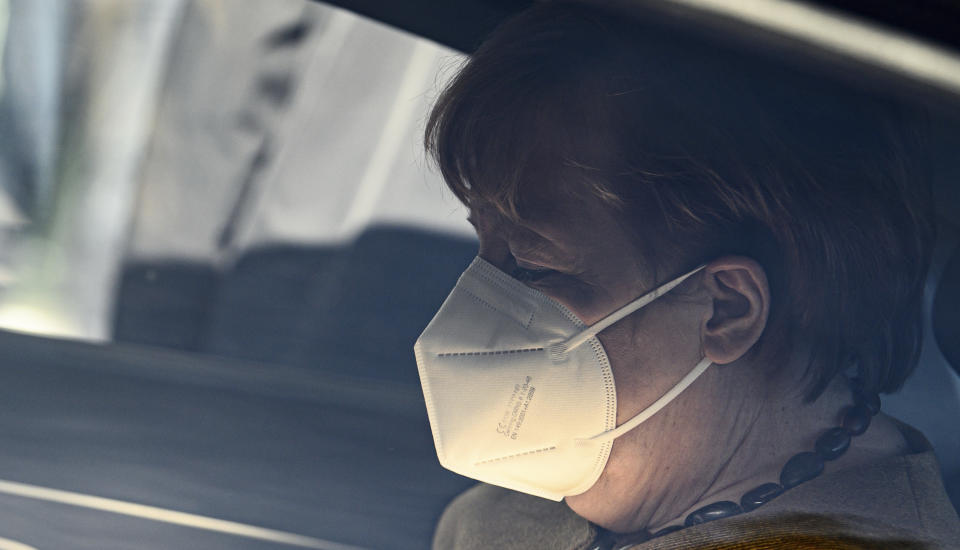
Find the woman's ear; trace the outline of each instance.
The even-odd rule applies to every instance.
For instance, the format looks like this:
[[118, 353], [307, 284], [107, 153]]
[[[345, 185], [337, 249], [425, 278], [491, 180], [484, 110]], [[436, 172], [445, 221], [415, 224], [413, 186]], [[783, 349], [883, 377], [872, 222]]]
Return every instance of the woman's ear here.
[[717, 364], [729, 364], [743, 357], [759, 339], [767, 324], [770, 301], [770, 293], [766, 275], [760, 264], [749, 258], [738, 256], [727, 256], [708, 263], [704, 271], [704, 285], [712, 300], [712, 314], [705, 324], [702, 334], [702, 343], [705, 356]]

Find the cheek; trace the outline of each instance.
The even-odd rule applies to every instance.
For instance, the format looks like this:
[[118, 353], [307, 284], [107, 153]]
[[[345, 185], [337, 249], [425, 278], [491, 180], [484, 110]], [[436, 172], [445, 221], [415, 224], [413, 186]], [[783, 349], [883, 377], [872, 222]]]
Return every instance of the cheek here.
[[597, 321], [595, 311], [599, 308], [596, 290], [572, 277], [561, 275], [544, 278], [531, 286], [541, 291], [563, 305], [576, 315], [584, 324], [590, 325]]
[[[538, 282], [534, 287], [543, 292], [566, 307], [572, 312], [587, 326], [593, 325], [612, 313], [629, 301], [633, 297], [625, 299], [618, 298], [606, 288], [590, 283], [585, 282], [572, 276], [558, 276]], [[611, 327], [603, 332], [607, 333], [615, 327]]]
[[686, 315], [684, 308], [660, 307], [656, 304], [651, 304], [648, 310], [632, 316], [609, 328], [599, 335], [611, 365], [618, 403], [617, 410], [617, 425], [624, 423], [655, 401], [680, 380], [700, 359], [699, 334], [695, 315]]
[[642, 401], [652, 373], [650, 367], [651, 357], [648, 355], [650, 348], [637, 345], [629, 323], [621, 322], [598, 335], [610, 363], [617, 397], [617, 426], [629, 419], [638, 403]]
[[[697, 361], [696, 333], [678, 319], [671, 318], [668, 311], [656, 311], [651, 303], [650, 310], [624, 320], [601, 333], [599, 337], [611, 363], [617, 395], [617, 425], [622, 424], [652, 403], [677, 382]], [[611, 529], [625, 531], [631, 531], [640, 506], [655, 496], [651, 492], [651, 463], [662, 463], [665, 454], [672, 451], [664, 445], [663, 434], [670, 433], [664, 424], [665, 418], [662, 412], [615, 441], [605, 468], [597, 483], [587, 492], [566, 499], [571, 509], [586, 519]]]

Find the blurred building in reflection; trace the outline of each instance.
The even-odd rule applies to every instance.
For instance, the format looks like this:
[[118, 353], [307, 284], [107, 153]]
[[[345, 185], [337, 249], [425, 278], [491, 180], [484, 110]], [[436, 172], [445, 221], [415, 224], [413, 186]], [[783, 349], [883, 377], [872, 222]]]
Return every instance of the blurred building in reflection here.
[[[296, 334], [307, 343], [322, 322], [306, 311], [342, 301], [337, 287], [306, 280], [294, 285], [311, 297], [293, 300], [300, 309], [283, 309], [286, 294], [271, 295], [273, 282], [262, 277], [249, 281], [250, 268], [285, 271], [295, 278], [351, 276], [342, 258], [318, 265], [318, 256], [340, 256], [365, 229], [378, 224], [423, 230], [425, 247], [407, 246], [412, 251], [429, 251], [431, 239], [454, 242], [457, 251], [431, 281], [448, 280], [473, 249], [462, 209], [427, 168], [417, 139], [439, 68], [459, 61], [449, 50], [322, 4], [291, 0], [249, 4], [240, 10], [215, 0], [91, 0], [80, 2], [5, 0], [9, 21], [2, 68], [7, 85], [0, 101], [0, 134], [5, 145], [0, 160], [0, 225], [6, 271], [0, 272], [0, 327], [71, 338], [128, 341], [242, 354], [251, 346], [259, 359], [289, 354], [289, 343], [259, 341], [260, 334]], [[247, 323], [237, 335], [221, 327], [236, 326], [240, 309]], [[279, 255], [256, 252], [277, 246], [286, 252]], [[286, 267], [262, 266], [268, 257]], [[430, 260], [407, 255], [407, 263]], [[257, 311], [268, 312], [258, 325]], [[436, 300], [422, 300], [425, 310]]]
[[10, 278], [0, 298], [0, 324], [6, 328], [96, 340], [108, 338], [116, 272], [124, 257], [142, 154], [152, 134], [151, 128], [171, 40], [182, 6], [180, 1], [128, 2], [121, 0], [75, 2], [8, 0], [9, 22], [3, 57], [2, 133], [4, 141], [3, 189], [25, 218], [8, 249]]

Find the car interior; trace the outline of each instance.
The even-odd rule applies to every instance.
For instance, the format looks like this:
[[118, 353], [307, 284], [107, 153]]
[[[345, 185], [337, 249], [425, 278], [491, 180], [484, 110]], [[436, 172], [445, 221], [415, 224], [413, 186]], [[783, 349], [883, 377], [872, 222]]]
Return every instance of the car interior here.
[[[534, 2], [505, 0], [264, 0], [243, 5], [213, 0], [78, 0], [0, 0], [0, 348], [3, 354], [0, 427], [0, 548], [372, 548], [417, 549], [429, 547], [434, 527], [447, 502], [475, 482], [442, 469], [436, 457], [411, 347], [477, 249], [465, 211], [430, 167], [421, 146], [424, 120], [443, 83], [496, 25]], [[936, 200], [938, 235], [924, 295], [925, 339], [918, 369], [899, 393], [882, 396], [884, 411], [920, 429], [934, 445], [953, 506], [960, 504], [960, 155], [960, 6], [934, 0], [913, 3], [850, 1], [585, 0], [660, 24], [713, 35], [768, 54], [825, 83], [842, 80], [916, 107], [929, 138], [929, 170]]]

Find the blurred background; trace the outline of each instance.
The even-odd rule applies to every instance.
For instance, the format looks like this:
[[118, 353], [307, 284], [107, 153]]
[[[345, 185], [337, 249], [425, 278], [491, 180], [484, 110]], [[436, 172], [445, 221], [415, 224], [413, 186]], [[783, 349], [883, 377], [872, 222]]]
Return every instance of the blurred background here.
[[[321, 356], [373, 353], [400, 371], [411, 365], [406, 344], [398, 357], [395, 342], [411, 343], [475, 249], [463, 209], [427, 167], [419, 139], [430, 98], [438, 91], [437, 75], [461, 62], [461, 57], [440, 46], [325, 5], [294, 0], [251, 3], [238, 10], [230, 1], [135, 0], [4, 0], [3, 96], [0, 100], [2, 254], [0, 328], [93, 341], [124, 341], [296, 364], [316, 364]], [[394, 375], [415, 382], [415, 368]], [[395, 339], [372, 344], [358, 337]], [[381, 292], [389, 285], [402, 293]]]
[[[477, 250], [466, 213], [427, 165], [420, 142], [425, 115], [442, 77], [464, 60], [462, 54], [339, 9], [300, 0], [237, 3], [230, 0], [0, 0], [0, 144], [0, 319], [3, 372], [0, 478], [315, 535], [310, 547], [336, 548], [337, 541], [377, 548], [424, 548], [443, 504], [469, 483], [436, 464], [412, 351], [413, 342]], [[42, 548], [184, 547], [271, 548], [286, 545], [230, 535], [203, 539], [195, 529], [159, 529], [120, 516], [24, 500], [0, 491], [0, 534]]]
[[[425, 548], [444, 503], [471, 483], [437, 464], [411, 346], [477, 250], [463, 209], [425, 159], [419, 139], [431, 100], [465, 58], [461, 53], [329, 5], [301, 0], [0, 0], [0, 354], [0, 548], [406, 548]], [[901, 394], [884, 398], [884, 409], [921, 428], [934, 441], [955, 503], [960, 500], [960, 379], [942, 350], [957, 358], [960, 285], [958, 123], [942, 116], [932, 125], [941, 234], [926, 295], [928, 331], [919, 370]], [[174, 520], [165, 510], [194, 515]]]

